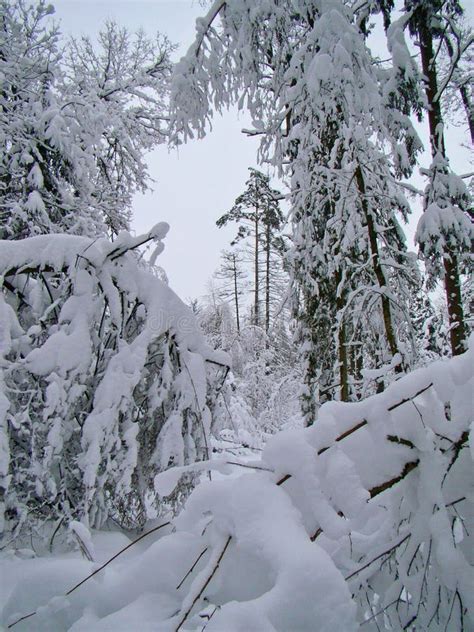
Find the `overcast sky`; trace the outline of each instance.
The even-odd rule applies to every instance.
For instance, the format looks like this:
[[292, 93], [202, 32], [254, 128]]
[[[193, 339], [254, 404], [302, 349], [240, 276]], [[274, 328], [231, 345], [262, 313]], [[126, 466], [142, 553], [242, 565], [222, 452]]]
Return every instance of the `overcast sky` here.
[[[166, 249], [156, 262], [164, 268], [169, 278], [171, 287], [184, 299], [200, 297], [206, 293], [206, 283], [218, 266], [220, 251], [228, 246], [235, 233], [235, 228], [216, 229], [215, 222], [217, 218], [231, 208], [234, 200], [244, 189], [249, 166], [256, 166], [257, 141], [242, 134], [240, 130], [250, 125], [243, 115], [232, 112], [223, 118], [216, 118], [213, 131], [204, 139], [191, 142], [177, 150], [170, 151], [163, 145], [148, 156], [149, 171], [155, 182], [154, 191], [135, 198], [133, 228], [137, 233], [144, 232], [159, 221], [167, 221], [172, 228], [165, 241]], [[185, 53], [194, 36], [196, 18], [206, 12], [198, 2], [191, 0], [53, 0], [56, 11], [55, 18], [60, 21], [63, 34], [95, 36], [106, 19], [111, 19], [133, 31], [142, 27], [150, 34], [159, 31], [168, 36], [171, 41], [179, 45], [176, 55], [177, 59]], [[467, 153], [459, 149], [460, 133], [450, 133], [450, 156], [453, 168], [461, 173], [472, 170]], [[472, 22], [474, 3], [466, 2], [465, 6]], [[429, 166], [429, 151], [422, 160], [423, 166]], [[414, 220], [407, 231], [412, 235], [415, 224]], [[422, 136], [427, 146], [426, 135], [422, 127]], [[423, 187], [423, 181], [418, 179], [418, 186]]]

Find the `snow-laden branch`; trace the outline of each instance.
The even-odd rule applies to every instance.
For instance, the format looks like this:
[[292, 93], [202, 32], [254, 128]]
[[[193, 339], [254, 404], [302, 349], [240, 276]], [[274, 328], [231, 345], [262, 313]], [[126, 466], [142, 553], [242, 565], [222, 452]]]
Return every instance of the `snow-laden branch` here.
[[[331, 402], [321, 406], [317, 423], [310, 428], [281, 432], [270, 439], [263, 452], [259, 470], [238, 475], [226, 464], [217, 480], [201, 482], [189, 497], [184, 510], [174, 521], [174, 531], [147, 550], [131, 570], [124, 564], [118, 573], [104, 575], [85, 601], [91, 606], [107, 597], [110, 604], [116, 591], [121, 597], [111, 618], [134, 612], [144, 591], [151, 592], [157, 605], [153, 623], [162, 629], [200, 631], [205, 616], [207, 632], [237, 628], [285, 632], [290, 629], [317, 629], [322, 632], [385, 628], [397, 631], [411, 625], [425, 631], [448, 628], [456, 620], [470, 624], [473, 610], [473, 573], [469, 562], [474, 532], [470, 529], [472, 462], [471, 402], [474, 364], [472, 344], [467, 354], [435, 363], [401, 378], [382, 393], [356, 403]], [[76, 626], [86, 623], [85, 602], [72, 601]], [[153, 583], [129, 588], [140, 577], [153, 577]], [[57, 616], [52, 605], [47, 610], [51, 628]], [[5, 616], [12, 610], [16, 597], [15, 592]]]
[[[109, 515], [128, 527], [139, 526], [145, 521], [144, 494], [154, 494], [153, 476], [173, 464], [183, 464], [207, 458], [213, 403], [228, 369], [227, 356], [209, 349], [189, 308], [133, 252], [147, 242], [156, 241], [155, 256], [161, 252], [168, 225], [160, 222], [150, 232], [134, 237], [123, 231], [114, 242], [66, 235], [46, 235], [18, 241], [0, 242], [0, 278], [8, 279], [0, 296], [2, 310], [2, 371], [0, 397], [5, 400], [5, 415], [0, 417], [0, 481], [6, 492], [2, 508], [10, 517], [5, 528], [15, 539], [23, 529], [32, 529], [34, 521], [61, 517], [65, 527], [69, 520], [83, 520], [97, 526], [103, 524]], [[175, 496], [167, 500], [170, 509], [189, 488], [189, 476]], [[35, 395], [30, 398], [21, 397], [25, 389]], [[141, 476], [141, 487], [134, 483]]]

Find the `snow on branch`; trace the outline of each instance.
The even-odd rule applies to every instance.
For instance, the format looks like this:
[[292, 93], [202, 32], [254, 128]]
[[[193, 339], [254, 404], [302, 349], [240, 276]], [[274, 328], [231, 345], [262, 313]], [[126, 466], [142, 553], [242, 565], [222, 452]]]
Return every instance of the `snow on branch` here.
[[[208, 435], [211, 429], [213, 402], [228, 366], [226, 355], [214, 352], [207, 346], [189, 308], [133, 252], [152, 240], [160, 252], [169, 226], [160, 222], [149, 232], [136, 237], [122, 231], [114, 242], [66, 235], [45, 235], [18, 241], [0, 241], [0, 277], [3, 281], [3, 291], [0, 295], [0, 484], [4, 490], [2, 530], [14, 537], [44, 520], [82, 521], [91, 526], [101, 526], [110, 515], [127, 528], [142, 525], [146, 519], [144, 500], [146, 494], [154, 495], [153, 478], [162, 469], [208, 458]], [[177, 503], [190, 491], [190, 476], [167, 503]]]
[[[132, 613], [145, 589], [155, 593], [154, 623], [163, 630], [201, 630], [205, 618], [207, 631], [254, 629], [280, 632], [295, 629], [329, 632], [336, 630], [414, 629], [419, 630], [463, 629], [472, 624], [474, 576], [470, 559], [473, 546], [472, 513], [472, 408], [474, 339], [467, 353], [439, 362], [404, 376], [380, 394], [356, 403], [329, 402], [320, 408], [318, 421], [310, 428], [280, 432], [271, 439], [263, 451], [260, 469], [237, 476], [223, 467], [219, 479], [201, 482], [190, 496], [183, 511], [174, 521], [175, 531], [158, 542], [130, 570], [124, 566], [119, 574], [104, 577], [93, 589], [98, 603], [114, 590], [123, 597], [137, 575], [155, 578], [150, 586], [144, 579], [136, 592], [117, 603], [117, 612]], [[75, 616], [79, 618], [85, 606], [74, 600]], [[52, 611], [48, 620], [50, 628], [56, 615]]]

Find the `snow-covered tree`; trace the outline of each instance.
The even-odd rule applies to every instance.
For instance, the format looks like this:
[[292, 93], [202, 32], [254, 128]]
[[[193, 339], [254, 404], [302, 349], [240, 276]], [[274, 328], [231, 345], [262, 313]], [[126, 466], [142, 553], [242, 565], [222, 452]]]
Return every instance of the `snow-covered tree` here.
[[129, 226], [132, 198], [137, 191], [146, 192], [151, 182], [144, 155], [166, 139], [168, 118], [167, 113], [168, 82], [171, 71], [170, 55], [173, 47], [165, 36], [158, 34], [151, 40], [142, 29], [134, 34], [112, 22], [107, 22], [99, 34], [96, 42], [85, 36], [70, 41], [65, 51], [63, 64], [65, 76], [61, 88], [64, 110], [80, 123], [79, 135], [94, 157], [95, 170], [92, 179], [94, 204], [105, 219], [108, 229], [114, 234]]
[[473, 49], [474, 37], [473, 30], [466, 20], [456, 24], [450, 23], [451, 32], [445, 30], [443, 34], [443, 40], [446, 50], [444, 67], [445, 73], [442, 83], [448, 78], [442, 100], [443, 110], [449, 121], [459, 125], [466, 121], [470, 134], [471, 144], [474, 145], [474, 99], [472, 83], [472, 67], [474, 63], [474, 54]]
[[284, 3], [215, 2], [204, 19], [200, 20], [196, 42], [179, 65], [173, 85], [175, 132], [186, 138], [195, 130], [202, 136], [213, 110], [236, 101], [249, 109], [255, 128], [247, 132], [262, 136], [261, 154], [287, 174], [291, 182], [293, 233], [291, 271], [298, 290], [299, 337], [306, 364], [306, 390], [304, 397], [308, 420], [314, 420], [317, 400], [323, 394], [350, 399], [350, 348], [371, 337], [366, 328], [358, 340], [345, 324], [353, 322], [352, 313], [371, 313], [368, 323], [375, 351], [365, 355], [375, 369], [387, 364], [396, 372], [409, 365], [414, 344], [403, 344], [400, 331], [410, 331], [407, 303], [399, 304], [398, 297], [410, 298], [410, 286], [416, 284], [395, 212], [405, 218], [409, 207], [396, 183], [396, 176], [411, 173], [420, 143], [408, 117], [409, 111], [404, 94], [417, 78], [413, 64], [400, 62], [411, 58], [406, 47], [399, 41], [397, 28], [391, 31], [389, 40], [395, 51], [393, 67], [386, 71], [377, 67], [367, 49], [357, 7], [352, 8], [340, 0], [321, 3], [307, 0], [288, 12]]
[[[443, 278], [450, 326], [451, 351], [455, 356], [464, 350], [468, 334], [463, 307], [461, 274], [469, 263], [469, 255], [474, 237], [474, 232], [468, 216], [471, 200], [464, 182], [451, 170], [446, 150], [444, 135], [444, 121], [441, 104], [443, 95], [452, 77], [456, 72], [460, 58], [473, 40], [464, 41], [460, 36], [459, 17], [462, 13], [461, 4], [456, 0], [445, 3], [438, 0], [410, 0], [405, 3], [406, 21], [412, 34], [418, 39], [426, 98], [432, 160], [430, 168], [424, 171], [429, 180], [425, 192], [425, 209], [418, 226], [416, 238], [431, 278]], [[437, 52], [444, 42], [449, 42], [448, 48], [451, 52], [450, 67], [444, 80], [439, 82]], [[452, 42], [457, 41], [455, 50]]]
[[[8, 624], [31, 612], [28, 624], [36, 630], [47, 632], [67, 623], [79, 632], [110, 627], [140, 629], [145, 621], [162, 630], [219, 632], [229, 630], [348, 632], [380, 630], [434, 632], [471, 629], [474, 622], [473, 524], [471, 399], [474, 379], [473, 339], [469, 352], [403, 376], [384, 391], [358, 403], [328, 402], [321, 407], [319, 422], [309, 428], [281, 432], [267, 443], [259, 460], [221, 457], [189, 467], [171, 469], [157, 476], [155, 486], [164, 497], [170, 494], [180, 477], [199, 468], [219, 471], [215, 480], [202, 482], [191, 494], [182, 513], [172, 521], [173, 529], [134, 559], [115, 560], [97, 575], [97, 565], [89, 565], [91, 576], [60, 600], [65, 574], [62, 560], [19, 582], [9, 598], [2, 619]], [[68, 583], [77, 585], [81, 575], [66, 574]]]
[[0, 159], [0, 238], [20, 238], [56, 230], [89, 235], [99, 234], [103, 227], [102, 219], [89, 205], [90, 186], [88, 179], [92, 166], [89, 155], [72, 130], [76, 125], [62, 108], [63, 104], [56, 88], [60, 73], [59, 65], [61, 57], [59, 31], [48, 24], [48, 17], [53, 11], [51, 6], [42, 1], [35, 5], [22, 1], [3, 0], [0, 4], [0, 71], [2, 78], [2, 87], [0, 95], [0, 133], [3, 150]]
[[35, 4], [24, 1], [3, 0], [0, 4], [0, 69], [2, 80], [0, 99], [0, 134], [4, 150], [0, 159], [0, 239], [20, 238], [53, 232], [63, 232], [89, 236], [100, 235], [108, 231], [114, 234], [128, 227], [131, 199], [135, 191], [145, 189], [149, 182], [143, 157], [145, 152], [164, 140], [167, 82], [171, 69], [169, 55], [172, 48], [165, 38], [159, 37], [152, 43], [141, 32], [134, 37], [110, 22], [101, 33], [97, 47], [87, 40], [63, 44], [57, 27], [51, 24], [49, 17], [55, 10], [43, 0]]
[[243, 267], [243, 254], [241, 250], [224, 250], [221, 254], [221, 264], [214, 274], [214, 276], [219, 283], [219, 292], [220, 298], [224, 301], [232, 302], [235, 310], [235, 317], [237, 334], [240, 334], [242, 307], [242, 296], [247, 285], [247, 274]]
[[[2, 510], [2, 532], [13, 538], [46, 522], [50, 531], [79, 519], [92, 526], [102, 526], [109, 516], [127, 528], [143, 525], [146, 519], [145, 502], [153, 502], [153, 478], [160, 469], [208, 458], [213, 402], [228, 366], [225, 354], [214, 352], [204, 342], [191, 312], [166, 285], [138, 261], [133, 251], [143, 243], [157, 241], [157, 255], [169, 226], [161, 223], [145, 236], [134, 237], [123, 231], [112, 244], [108, 240], [56, 234], [0, 243], [0, 277], [2, 281], [0, 331], [1, 368], [0, 423]], [[179, 503], [190, 484], [168, 502]]]

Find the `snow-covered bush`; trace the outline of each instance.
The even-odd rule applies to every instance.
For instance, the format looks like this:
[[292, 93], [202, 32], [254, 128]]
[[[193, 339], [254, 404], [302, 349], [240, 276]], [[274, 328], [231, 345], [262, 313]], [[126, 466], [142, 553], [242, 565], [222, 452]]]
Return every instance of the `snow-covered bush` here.
[[[53, 574], [51, 569], [19, 583], [4, 611], [5, 622], [34, 610], [34, 630], [50, 630], [60, 621], [75, 632], [116, 629], [203, 630], [210, 632], [288, 632], [374, 630], [468, 630], [474, 624], [474, 531], [472, 397], [474, 377], [474, 339], [467, 353], [413, 372], [392, 383], [385, 392], [356, 403], [329, 402], [320, 408], [318, 422], [309, 428], [281, 432], [269, 441], [259, 461], [241, 463], [242, 476], [223, 459], [163, 472], [155, 480], [157, 491], [166, 496], [184, 472], [209, 467], [215, 480], [202, 482], [192, 493], [182, 513], [174, 520], [174, 532], [162, 537], [134, 560], [109, 566], [97, 582], [95, 576], [62, 599], [58, 599], [58, 580], [53, 587], [44, 580]], [[77, 570], [63, 576], [64, 591], [80, 579]], [[38, 598], [40, 584], [49, 586]]]
[[[145, 503], [152, 488], [153, 476], [162, 469], [208, 458], [207, 439], [216, 389], [226, 369], [226, 357], [210, 349], [205, 343], [191, 312], [162, 280], [132, 252], [145, 242], [157, 241], [154, 257], [161, 252], [168, 225], [160, 222], [150, 233], [136, 238], [123, 231], [115, 241], [57, 234], [34, 237], [20, 241], [0, 241], [0, 452], [1, 528], [10, 538], [47, 520], [52, 529], [78, 519], [99, 527], [110, 516], [126, 527], [142, 526], [145, 520]], [[178, 501], [184, 487], [171, 500]]]

